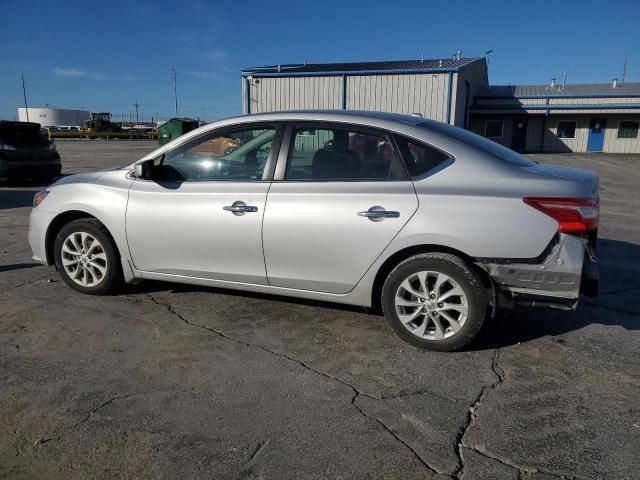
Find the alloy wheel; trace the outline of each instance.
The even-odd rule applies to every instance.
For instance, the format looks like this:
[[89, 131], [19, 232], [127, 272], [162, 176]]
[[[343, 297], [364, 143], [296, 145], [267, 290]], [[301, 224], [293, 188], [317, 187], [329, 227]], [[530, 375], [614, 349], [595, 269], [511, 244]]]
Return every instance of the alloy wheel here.
[[76, 283], [83, 287], [95, 287], [103, 281], [107, 273], [108, 265], [106, 253], [101, 243], [92, 235], [86, 232], [73, 232], [63, 241], [61, 252], [61, 258], [63, 267], [68, 276]]
[[399, 320], [407, 330], [421, 339], [440, 340], [454, 336], [462, 327], [468, 318], [468, 302], [466, 293], [458, 283], [446, 274], [434, 271], [421, 271], [408, 276], [398, 287], [395, 297], [395, 307]]

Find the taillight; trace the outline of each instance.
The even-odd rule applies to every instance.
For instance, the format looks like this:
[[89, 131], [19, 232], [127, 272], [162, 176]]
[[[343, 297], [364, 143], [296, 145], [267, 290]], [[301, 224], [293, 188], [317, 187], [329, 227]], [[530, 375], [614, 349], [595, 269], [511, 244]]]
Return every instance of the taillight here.
[[559, 232], [564, 233], [583, 233], [597, 228], [599, 220], [599, 207], [598, 200], [594, 198], [575, 198], [553, 197], [526, 197], [522, 200], [527, 204], [555, 219], [559, 224]]

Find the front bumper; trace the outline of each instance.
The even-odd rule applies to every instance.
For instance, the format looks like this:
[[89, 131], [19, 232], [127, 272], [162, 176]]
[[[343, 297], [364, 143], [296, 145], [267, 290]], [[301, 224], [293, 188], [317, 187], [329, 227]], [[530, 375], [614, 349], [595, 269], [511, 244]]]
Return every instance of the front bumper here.
[[597, 295], [599, 279], [594, 255], [585, 239], [571, 235], [561, 234], [557, 243], [553, 246], [548, 256], [540, 264], [512, 263], [508, 264], [490, 263], [485, 266], [497, 286], [502, 304], [523, 304], [533, 306], [545, 306], [563, 308], [575, 308], [581, 293], [592, 296]]
[[51, 264], [52, 259], [47, 259], [46, 248], [46, 233], [49, 225], [57, 214], [37, 208], [31, 210], [29, 220], [28, 241], [32, 250], [32, 256], [33, 260], [45, 265]]

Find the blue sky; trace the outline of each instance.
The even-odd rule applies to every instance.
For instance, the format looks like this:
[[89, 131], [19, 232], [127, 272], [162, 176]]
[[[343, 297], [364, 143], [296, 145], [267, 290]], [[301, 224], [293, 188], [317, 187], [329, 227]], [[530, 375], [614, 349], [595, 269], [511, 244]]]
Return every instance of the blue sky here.
[[99, 2], [0, 0], [0, 118], [13, 119], [23, 99], [19, 76], [24, 72], [30, 106], [51, 106], [113, 112], [117, 116], [134, 112], [133, 102], [139, 101], [142, 119], [173, 115], [171, 68], [178, 70], [178, 93], [181, 115], [214, 119], [241, 113], [240, 70], [244, 67], [282, 63], [375, 60], [418, 58], [447, 58], [460, 48], [465, 56], [480, 56], [491, 49], [489, 72], [491, 84], [546, 83], [552, 76], [561, 79], [564, 72], [568, 72], [568, 83], [607, 82], [621, 74], [624, 57], [628, 54], [627, 82], [640, 82], [640, 4], [639, 0], [597, 1], [430, 1], [426, 0], [377, 2], [319, 1], [155, 1], [139, 0]]

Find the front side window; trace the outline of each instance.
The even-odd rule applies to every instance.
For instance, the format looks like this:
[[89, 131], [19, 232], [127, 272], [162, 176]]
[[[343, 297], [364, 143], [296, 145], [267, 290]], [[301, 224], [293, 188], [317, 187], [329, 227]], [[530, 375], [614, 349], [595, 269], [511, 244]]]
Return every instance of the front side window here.
[[574, 121], [559, 121], [557, 127], [557, 138], [563, 138], [570, 139], [575, 138], [576, 122]]
[[485, 137], [490, 138], [503, 138], [503, 120], [487, 120], [485, 126]]
[[270, 156], [273, 143], [277, 129], [273, 127], [251, 127], [236, 129], [210, 135], [190, 142], [165, 155], [160, 167], [160, 174], [165, 180], [188, 181], [210, 181], [217, 180], [240, 181], [262, 181], [267, 162]]
[[634, 139], [638, 137], [639, 122], [635, 121], [620, 121], [618, 131], [618, 138], [629, 138]]
[[315, 180], [334, 181], [395, 180], [405, 178], [405, 174], [400, 160], [396, 154], [388, 135], [381, 133], [372, 133], [349, 128], [317, 128], [297, 127], [294, 131], [284, 180], [303, 181], [311, 181]]
[[420, 176], [432, 170], [450, 158], [450, 155], [431, 146], [400, 135], [395, 135], [396, 141], [401, 153], [405, 160], [405, 164], [409, 173], [412, 178]]

